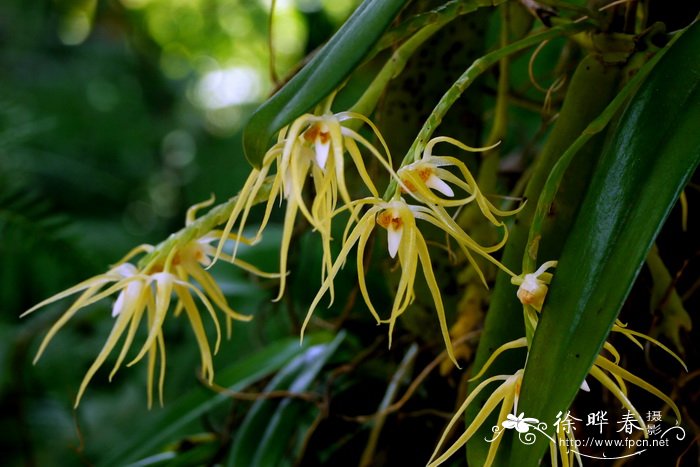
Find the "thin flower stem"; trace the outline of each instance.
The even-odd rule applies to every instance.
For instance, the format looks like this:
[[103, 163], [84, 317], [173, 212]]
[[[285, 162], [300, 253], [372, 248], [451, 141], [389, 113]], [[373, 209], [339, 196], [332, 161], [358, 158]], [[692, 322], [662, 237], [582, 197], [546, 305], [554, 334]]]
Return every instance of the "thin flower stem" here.
[[[205, 214], [177, 232], [172, 234], [165, 240], [160, 243], [150, 252], [139, 260], [138, 267], [140, 269], [158, 260], [164, 260], [175, 247], [199, 238], [213, 230], [218, 226], [227, 222], [231, 212], [238, 201], [239, 197], [237, 195], [213, 208]], [[263, 183], [253, 201], [253, 204], [258, 204], [266, 201], [269, 197], [274, 177], [267, 177]]]
[[[372, 112], [385, 89], [390, 81], [400, 74], [409, 59], [420, 46], [453, 18], [443, 18], [432, 24], [426, 26], [417, 32], [394, 52], [362, 95], [349, 111], [364, 115], [368, 115]], [[356, 123], [358, 126], [361, 122]]]
[[412, 33], [412, 36], [393, 52], [391, 56], [364, 93], [349, 111], [365, 115], [370, 115], [389, 82], [401, 73], [407, 62], [416, 50], [438, 31], [447, 24], [459, 16], [473, 12], [482, 7], [489, 6], [495, 6], [507, 0], [496, 0], [492, 1], [476, 0], [468, 1], [454, 0], [432, 11], [413, 17], [394, 30], [387, 34], [377, 46], [377, 52], [382, 50], [402, 40]]
[[[499, 72], [495, 110], [495, 114], [492, 127], [484, 146], [491, 146], [498, 143], [506, 133], [507, 123], [507, 114], [509, 99], [510, 71], [510, 58], [507, 54], [499, 60]], [[510, 20], [508, 6], [506, 5], [501, 7], [500, 12], [501, 23], [500, 38], [500, 48], [507, 48], [509, 41], [508, 33]], [[492, 154], [497, 154], [499, 147], [494, 150], [487, 152], [486, 158]]]
[[601, 113], [598, 117], [594, 119], [564, 153], [553, 167], [538, 199], [528, 236], [527, 247], [523, 256], [523, 273], [529, 273], [536, 269], [538, 244], [541, 234], [543, 223], [556, 194], [564, 174], [575, 154], [595, 135], [602, 131], [628, 100], [636, 91], [639, 86], [665, 53], [682, 34], [680, 33], [675, 35], [666, 47], [658, 52], [645, 64], [623, 88]]
[[[580, 23], [570, 23], [556, 27], [537, 33], [498, 49], [474, 61], [472, 65], [459, 77], [442, 97], [421, 129], [408, 151], [401, 164], [402, 167], [413, 162], [419, 158], [427, 143], [447, 112], [462, 94], [478, 77], [503, 58], [540, 43], [542, 41], [554, 38], [563, 35], [571, 35], [591, 27], [588, 23], [582, 22]], [[385, 200], [391, 199], [397, 190], [397, 183], [392, 179], [384, 195]]]
[[273, 35], [274, 31], [273, 27], [273, 23], [276, 7], [276, 0], [271, 0], [270, 11], [268, 19], [268, 34], [267, 41], [268, 39], [269, 62], [269, 72], [270, 78], [275, 87], [279, 85], [279, 79], [276, 70], [275, 58], [276, 54], [275, 55], [274, 39]]
[[[493, 123], [485, 144], [486, 147], [498, 145], [506, 133], [508, 116], [510, 73], [510, 61], [509, 56], [504, 56], [499, 61], [499, 73]], [[477, 184], [483, 193], [492, 193], [496, 191], [500, 157], [500, 147], [484, 152], [477, 177]], [[466, 229], [478, 222], [479, 209], [472, 205], [463, 210], [457, 219], [458, 224]], [[509, 20], [508, 5], [503, 5], [500, 12], [501, 24], [499, 43], [500, 48], [506, 47], [509, 41], [508, 32], [508, 24]], [[485, 237], [476, 239], [486, 241]]]
[[409, 348], [407, 352], [393, 376], [382, 401], [379, 407], [380, 416], [376, 418], [366, 446], [360, 461], [360, 466], [367, 466], [372, 465], [375, 454], [377, 443], [387, 415], [384, 411], [389, 407], [396, 396], [401, 383], [408, 375], [413, 366], [413, 364], [418, 353], [418, 345], [414, 342]]
[[395, 28], [387, 32], [377, 44], [375, 48], [376, 53], [388, 48], [410, 36], [423, 27], [440, 22], [446, 23], [459, 16], [473, 12], [481, 7], [487, 7], [496, 6], [503, 3], [508, 0], [473, 0], [469, 1], [461, 0], [452, 0], [430, 11], [416, 15], [408, 19]]

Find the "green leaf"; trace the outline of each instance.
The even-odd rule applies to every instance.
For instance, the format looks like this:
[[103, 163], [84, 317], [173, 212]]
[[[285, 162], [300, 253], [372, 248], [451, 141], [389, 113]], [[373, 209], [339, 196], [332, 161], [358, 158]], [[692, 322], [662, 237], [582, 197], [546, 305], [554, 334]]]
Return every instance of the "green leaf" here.
[[[504, 252], [502, 262], [515, 271], [519, 271], [526, 248], [528, 233], [537, 204], [536, 200], [543, 187], [552, 168], [564, 152], [596, 117], [603, 111], [614, 95], [618, 84], [619, 67], [604, 63], [598, 54], [590, 54], [581, 61], [572, 77], [562, 108], [545, 145], [536, 160], [532, 175], [524, 195], [529, 201], [517, 217]], [[565, 173], [561, 187], [557, 194], [550, 214], [543, 228], [541, 246], [539, 250], [540, 263], [559, 257], [588, 184], [591, 172], [602, 149], [605, 134], [600, 134], [580, 150]], [[511, 284], [509, 275], [502, 272], [498, 275], [483, 333], [480, 340], [474, 367], [478, 371], [497, 348], [505, 343], [524, 336], [523, 317], [523, 307], [516, 296], [516, 287]], [[491, 427], [498, 421], [494, 412], [491, 424], [487, 421], [468, 444], [467, 452], [470, 465], [484, 465], [491, 444], [485, 441], [491, 438]], [[496, 374], [512, 374], [525, 365], [525, 352], [511, 350], [498, 358], [484, 376], [469, 385], [473, 389], [485, 379]], [[467, 410], [467, 424], [472, 421], [482, 406], [478, 402]], [[507, 455], [505, 443], [499, 449], [499, 458]], [[487, 399], [489, 394], [485, 393], [476, 400]]]
[[[154, 454], [162, 446], [173, 441], [191, 423], [196, 420], [203, 414], [230, 399], [224, 394], [218, 394], [199, 386], [172, 404], [168, 404], [160, 414], [146, 422], [141, 422], [129, 437], [128, 442], [118, 444], [117, 449], [107, 454], [99, 465], [121, 465]], [[331, 340], [331, 335], [324, 333], [319, 333], [308, 337], [300, 347], [297, 338], [285, 339], [271, 344], [257, 353], [236, 363], [227, 369], [217, 373], [216, 383], [233, 391], [239, 391], [278, 370], [299, 354], [305, 352], [314, 346]]]
[[193, 446], [181, 452], [175, 451], [168, 451], [151, 456], [129, 465], [128, 467], [187, 467], [195, 465], [207, 465], [216, 454], [220, 444], [213, 442], [206, 443], [197, 443]]
[[274, 95], [259, 107], [252, 116], [243, 132], [243, 144], [246, 158], [254, 167], [259, 168], [273, 135], [284, 126], [317, 104], [337, 87], [360, 63], [371, 50], [382, 34], [407, 1], [403, 0], [365, 0], [322, 49], [288, 82]]
[[[700, 62], [691, 59], [700, 47], [700, 24], [695, 23], [675, 42], [656, 65], [626, 109], [595, 171], [582, 206], [563, 250], [531, 348], [523, 382], [519, 410], [551, 425], [557, 412], [567, 410], [603, 344], [638, 274], [652, 244], [680, 193], [700, 161], [700, 133], [696, 130], [700, 117]], [[540, 436], [534, 446], [526, 446], [515, 440], [511, 460], [522, 466], [537, 465], [545, 447], [546, 437]]]
[[[234, 436], [234, 442], [227, 465], [232, 466], [275, 466], [291, 464], [290, 458], [284, 459], [291, 441], [299, 432], [299, 422], [302, 412], [310, 406], [310, 402], [295, 400], [286, 397], [283, 401], [259, 399], [250, 409], [240, 428]], [[332, 342], [313, 346], [293, 360], [275, 376], [265, 389], [265, 392], [278, 391], [282, 390], [297, 393], [307, 391], [315, 381], [326, 361], [334, 354], [345, 337], [345, 332], [340, 332]]]

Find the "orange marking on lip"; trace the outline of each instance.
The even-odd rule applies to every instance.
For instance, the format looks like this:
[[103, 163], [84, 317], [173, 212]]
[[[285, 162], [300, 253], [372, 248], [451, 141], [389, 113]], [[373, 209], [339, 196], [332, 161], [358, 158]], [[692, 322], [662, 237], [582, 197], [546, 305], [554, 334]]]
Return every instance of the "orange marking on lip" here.
[[[411, 171], [412, 172], [416, 173], [418, 177], [422, 182], [426, 182], [433, 174], [433, 168], [424, 166]], [[414, 184], [405, 178], [401, 178], [402, 183], [408, 191], [413, 192], [417, 189]], [[401, 189], [404, 193], [406, 191], [403, 186]]]
[[314, 142], [318, 138], [323, 145], [329, 140], [330, 136], [328, 131], [321, 131], [321, 124], [315, 124], [306, 130], [303, 135], [304, 139], [308, 142]]
[[386, 210], [377, 215], [377, 224], [387, 229], [391, 226], [391, 230], [398, 230], [402, 228], [403, 222], [400, 216], [394, 216], [391, 210]]

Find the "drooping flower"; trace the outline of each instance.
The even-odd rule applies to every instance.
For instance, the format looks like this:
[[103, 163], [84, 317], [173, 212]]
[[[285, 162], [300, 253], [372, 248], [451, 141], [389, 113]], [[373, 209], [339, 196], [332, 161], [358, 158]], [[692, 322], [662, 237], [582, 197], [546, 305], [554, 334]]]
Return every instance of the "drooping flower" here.
[[[642, 416], [629, 399], [625, 382], [632, 384], [658, 397], [672, 409], [679, 423], [682, 415], [673, 400], [657, 388], [648, 382], [626, 370], [620, 366], [620, 354], [610, 342], [606, 341], [603, 348], [609, 354], [610, 358], [601, 353], [596, 358], [590, 370], [589, 374], [607, 388], [634, 417], [644, 431], [645, 437], [647, 436], [646, 425]], [[637, 338], [641, 338], [659, 347], [679, 362], [687, 372], [687, 367], [681, 358], [660, 342], [642, 333], [629, 329], [617, 319], [611, 331], [623, 334], [642, 349], [645, 348]]]
[[[471, 152], [484, 151], [494, 148], [499, 144], [481, 148], [473, 148], [449, 137], [442, 136], [431, 139], [426, 145], [421, 158], [403, 167], [397, 171], [400, 178], [410, 195], [420, 201], [445, 207], [455, 207], [462, 206], [475, 201], [484, 216], [493, 224], [499, 226], [503, 223], [494, 216], [504, 217], [515, 214], [524, 207], [524, 203], [517, 209], [510, 211], [501, 210], [495, 207], [480, 190], [474, 177], [467, 167], [465, 163], [455, 157], [445, 156], [433, 156], [433, 149], [437, 143], [448, 143], [460, 149]], [[467, 197], [454, 199], [455, 194], [451, 184], [468, 193]], [[454, 167], [461, 178], [446, 168]], [[438, 196], [433, 190], [438, 192], [449, 199]]]
[[[510, 429], [513, 422], [512, 427], [518, 427], [525, 431], [517, 430], [521, 433], [526, 433], [531, 425], [538, 420], [523, 417], [523, 413], [519, 417], [510, 412], [517, 410], [517, 403], [524, 370], [520, 369], [511, 375], [499, 375], [488, 378], [482, 382], [472, 391], [452, 417], [434, 450], [428, 463], [428, 467], [436, 467], [444, 463], [465, 445], [489, 417], [492, 412], [501, 404], [497, 420], [497, 424], [494, 428], [494, 437], [490, 440], [490, 445], [487, 457], [484, 462], [484, 467], [490, 466], [494, 460], [502, 438], [501, 434], [504, 429]], [[484, 403], [474, 418], [457, 440], [441, 454], [440, 453], [447, 438], [455, 425], [463, 420], [463, 414], [481, 392], [488, 386], [497, 381], [503, 381], [491, 394]]]
[[[370, 197], [353, 202], [353, 208], [370, 207], [356, 222], [351, 218], [346, 227], [342, 248], [310, 307], [302, 327], [302, 334], [320, 300], [331, 287], [335, 277], [345, 262], [352, 248], [357, 244], [357, 273], [359, 289], [368, 308], [378, 323], [388, 323], [390, 342], [397, 319], [415, 299], [414, 285], [419, 265], [430, 291], [447, 351], [452, 361], [456, 363], [449, 334], [441, 292], [434, 273], [427, 244], [417, 224], [418, 219], [435, 226], [453, 238], [468, 258], [473, 262], [472, 253], [480, 255], [513, 275], [515, 275], [489, 254], [502, 246], [505, 239], [494, 246], [487, 247], [480, 245], [470, 238], [440, 206], [430, 206], [408, 205], [403, 198], [386, 201], [379, 198]], [[373, 304], [367, 289], [364, 272], [364, 257], [366, 245], [376, 225], [383, 227], [387, 232], [387, 243], [389, 256], [393, 258], [397, 256], [401, 271], [390, 314], [387, 319], [382, 319]]]
[[[349, 155], [357, 172], [372, 196], [379, 196], [374, 183], [366, 168], [360, 148], [364, 148], [392, 174], [390, 156], [386, 145], [376, 126], [364, 116], [349, 111], [336, 114], [327, 113], [322, 115], [304, 114], [280, 132], [278, 141], [265, 155], [261, 169], [253, 171], [239, 193], [239, 199], [230, 216], [223, 232], [228, 235], [238, 222], [238, 237], [242, 236], [251, 207], [262, 198], [267, 198], [266, 210], [254, 241], [259, 239], [268, 221], [276, 199], [286, 202], [282, 239], [280, 247], [280, 285], [277, 300], [281, 298], [286, 286], [287, 259], [293, 230], [298, 212], [302, 214], [322, 239], [323, 255], [321, 281], [325, 279], [332, 265], [331, 247], [331, 221], [339, 206], [339, 199], [350, 210], [351, 216], [356, 216], [345, 180], [345, 153]], [[381, 144], [383, 153], [357, 132], [344, 123], [352, 120], [358, 121], [369, 126]], [[304, 188], [308, 179], [312, 180], [315, 194], [309, 207], [304, 197]], [[275, 166], [274, 175], [268, 191], [263, 191], [264, 181]], [[221, 253], [224, 244], [220, 244], [217, 252]], [[236, 258], [235, 249], [231, 257]]]
[[[116, 295], [111, 312], [114, 323], [107, 340], [83, 378], [75, 402], [76, 408], [92, 378], [121, 341], [121, 349], [109, 377], [110, 381], [125, 360], [134, 343], [138, 329], [144, 324], [147, 330], [147, 336], [137, 352], [126, 366], [132, 366], [148, 355], [148, 379], [147, 383], [148, 403], [151, 407], [155, 376], [155, 368], [159, 359], [158, 392], [162, 404], [166, 357], [163, 325], [171, 309], [176, 317], [185, 312], [196, 339], [200, 353], [202, 377], [211, 383], [214, 376], [212, 354], [217, 352], [221, 341], [221, 332], [215, 306], [230, 320], [248, 321], [252, 318], [231, 309], [222, 291], [205, 267], [210, 264], [215, 248], [210, 244], [220, 239], [220, 233], [211, 232], [200, 238], [173, 245], [162, 255], [154, 254], [155, 248], [149, 245], [143, 245], [135, 249], [108, 271], [84, 281], [39, 303], [25, 312], [25, 316], [49, 304], [78, 293], [78, 297], [49, 330], [41, 343], [34, 361], [38, 361], [55, 335], [78, 311], [106, 298]], [[213, 353], [206, 332], [198, 303], [204, 307], [214, 323], [216, 336]], [[236, 264], [247, 271], [266, 277], [278, 277], [261, 271], [249, 264], [237, 259]], [[139, 267], [127, 261], [139, 253], [147, 253], [152, 259]], [[203, 203], [188, 211], [187, 224], [193, 220], [196, 209], [207, 203]]]

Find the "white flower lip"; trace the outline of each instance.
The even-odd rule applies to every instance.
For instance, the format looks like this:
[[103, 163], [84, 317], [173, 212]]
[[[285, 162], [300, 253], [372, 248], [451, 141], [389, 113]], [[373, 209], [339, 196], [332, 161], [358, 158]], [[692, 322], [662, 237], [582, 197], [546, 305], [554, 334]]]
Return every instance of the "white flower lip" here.
[[129, 283], [119, 294], [112, 308], [112, 317], [118, 316], [124, 308], [129, 308], [138, 298], [141, 292], [143, 285], [142, 281], [135, 281]]
[[537, 279], [536, 273], [530, 273], [526, 274], [520, 287], [521, 289], [526, 291], [532, 294], [536, 294], [542, 290], [543, 283]]
[[330, 139], [326, 138], [325, 143], [323, 140], [320, 133], [316, 138], [314, 142], [315, 150], [315, 159], [317, 164], [324, 170], [329, 156], [330, 148]]
[[454, 197], [454, 192], [450, 186], [444, 181], [440, 178], [434, 174], [431, 174], [425, 182], [426, 186], [436, 190], [448, 197]]
[[387, 228], [388, 236], [387, 240], [389, 253], [391, 258], [395, 258], [402, 238], [403, 230], [402, 226], [395, 230], [391, 225]]

